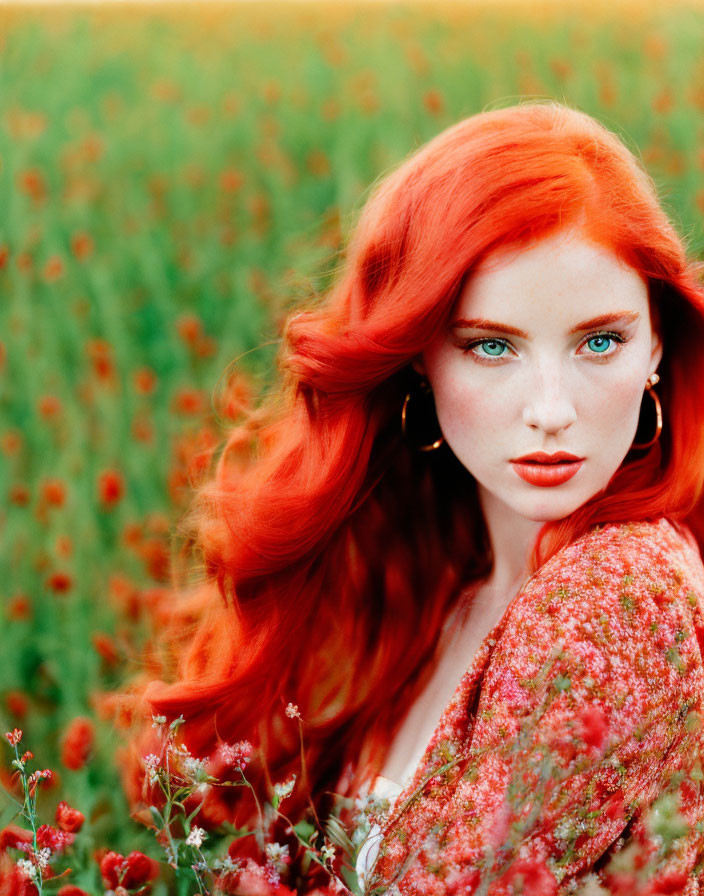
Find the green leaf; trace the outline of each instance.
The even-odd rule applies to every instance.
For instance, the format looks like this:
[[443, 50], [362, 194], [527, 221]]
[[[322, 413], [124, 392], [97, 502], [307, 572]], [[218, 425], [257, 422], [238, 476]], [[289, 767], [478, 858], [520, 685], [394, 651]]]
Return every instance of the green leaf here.
[[347, 886], [355, 896], [362, 896], [362, 890], [355, 870], [344, 864], [341, 869], [342, 878]]
[[569, 677], [560, 675], [559, 674], [554, 681], [555, 688], [560, 691], [565, 691], [571, 689], [571, 681]]
[[304, 819], [294, 825], [294, 829], [297, 833], [299, 837], [309, 843], [311, 842], [311, 837], [316, 831], [315, 826], [308, 821]]
[[354, 855], [355, 849], [346, 831], [338, 819], [332, 816], [327, 819], [325, 824], [326, 830], [326, 834], [333, 844], [340, 847], [349, 855]]

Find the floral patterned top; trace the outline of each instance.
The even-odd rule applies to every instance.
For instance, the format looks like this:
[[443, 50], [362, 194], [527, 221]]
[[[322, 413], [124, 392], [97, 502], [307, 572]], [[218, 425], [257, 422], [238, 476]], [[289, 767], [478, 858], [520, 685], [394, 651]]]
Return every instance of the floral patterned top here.
[[365, 878], [365, 894], [387, 893], [408, 896], [485, 896], [581, 894], [704, 894], [704, 707], [704, 568], [696, 542], [685, 525], [660, 520], [598, 525], [553, 556], [524, 585], [480, 647], [445, 710], [411, 781], [376, 820], [382, 835], [376, 858]]

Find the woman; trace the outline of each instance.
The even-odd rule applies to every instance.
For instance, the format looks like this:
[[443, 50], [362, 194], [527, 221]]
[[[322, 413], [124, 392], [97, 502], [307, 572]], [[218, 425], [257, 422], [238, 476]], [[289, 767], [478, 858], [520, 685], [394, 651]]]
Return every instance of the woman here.
[[[423, 146], [377, 186], [360, 215], [339, 277], [323, 302], [288, 318], [281, 355], [282, 385], [232, 433], [212, 480], [200, 489], [192, 520], [208, 577], [185, 605], [173, 610], [167, 641], [177, 662], [174, 683], [150, 682], [144, 694], [151, 712], [185, 719], [185, 738], [194, 755], [208, 755], [220, 741], [252, 740], [266, 761], [249, 770], [256, 789], [298, 772], [289, 818], [311, 803], [325, 815], [331, 790], [353, 796], [372, 790], [394, 798], [357, 862], [368, 891], [419, 894], [619, 891], [620, 858], [636, 840], [641, 854], [630, 882], [657, 892], [701, 893], [704, 807], [700, 772], [704, 577], [701, 559], [704, 452], [704, 291], [678, 237], [658, 203], [651, 180], [619, 140], [591, 117], [552, 101], [489, 111], [461, 121]], [[688, 833], [669, 839], [649, 830], [649, 812], [674, 785]], [[209, 803], [210, 818], [245, 823], [256, 808], [249, 792], [235, 787]], [[284, 710], [291, 701], [302, 715], [306, 774], [300, 775], [298, 732]], [[140, 762], [127, 774], [130, 796], [140, 799]]]

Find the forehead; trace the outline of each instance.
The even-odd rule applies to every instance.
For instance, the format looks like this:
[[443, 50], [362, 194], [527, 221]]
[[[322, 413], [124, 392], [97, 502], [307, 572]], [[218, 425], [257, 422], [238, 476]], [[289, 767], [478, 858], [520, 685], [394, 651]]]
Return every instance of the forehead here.
[[489, 254], [467, 276], [458, 297], [456, 310], [465, 316], [469, 313], [510, 316], [535, 314], [542, 311], [564, 317], [581, 316], [586, 310], [598, 312], [613, 310], [614, 306], [642, 310], [647, 303], [647, 283], [640, 273], [627, 265], [612, 251], [590, 241], [578, 231], [562, 231], [523, 247], [500, 250]]

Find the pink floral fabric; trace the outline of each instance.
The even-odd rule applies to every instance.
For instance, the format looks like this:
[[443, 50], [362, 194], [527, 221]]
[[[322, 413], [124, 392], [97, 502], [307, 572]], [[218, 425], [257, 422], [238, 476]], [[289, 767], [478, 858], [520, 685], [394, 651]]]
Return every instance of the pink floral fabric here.
[[662, 519], [597, 526], [549, 560], [528, 580], [482, 645], [445, 710], [415, 774], [380, 822], [384, 838], [364, 892], [422, 896], [536, 894], [668, 893], [704, 895], [704, 707], [704, 568], [696, 542], [687, 527]]

